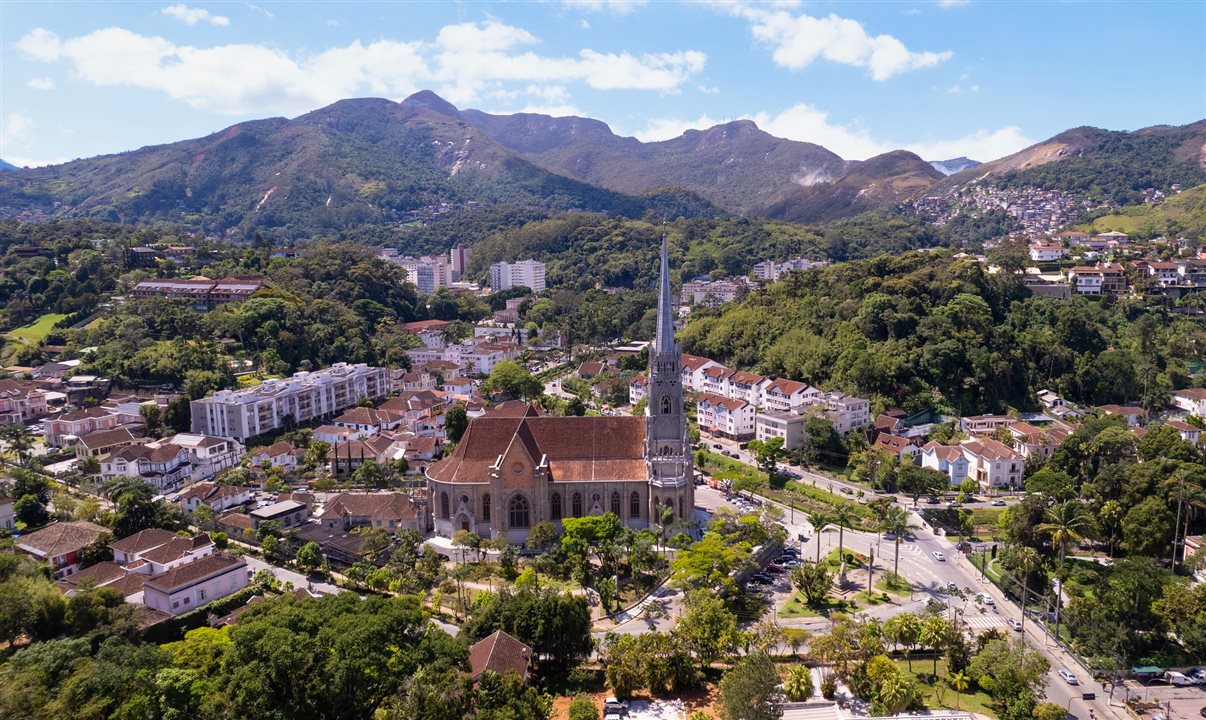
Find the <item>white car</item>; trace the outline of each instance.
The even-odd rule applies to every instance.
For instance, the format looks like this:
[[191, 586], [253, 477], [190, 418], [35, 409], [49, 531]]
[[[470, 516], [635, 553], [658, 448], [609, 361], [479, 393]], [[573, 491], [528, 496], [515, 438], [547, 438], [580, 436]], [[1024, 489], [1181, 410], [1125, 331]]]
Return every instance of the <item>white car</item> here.
[[1058, 675], [1070, 685], [1080, 685], [1075, 675], [1066, 668], [1062, 668], [1057, 671]]
[[987, 606], [994, 606], [995, 602], [991, 596], [986, 593], [978, 593], [977, 598], [978, 602]]
[[942, 552], [938, 551], [933, 551], [932, 554], [935, 559], [940, 562], [945, 562], [945, 556]]

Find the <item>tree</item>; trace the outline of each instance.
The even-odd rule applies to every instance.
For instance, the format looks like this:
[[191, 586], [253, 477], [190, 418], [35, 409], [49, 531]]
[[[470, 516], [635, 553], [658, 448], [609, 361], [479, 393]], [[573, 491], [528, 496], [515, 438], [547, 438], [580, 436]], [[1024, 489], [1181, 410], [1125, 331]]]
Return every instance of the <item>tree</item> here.
[[686, 596], [684, 614], [674, 628], [673, 635], [696, 659], [701, 669], [705, 669], [718, 659], [736, 651], [738, 644], [737, 618], [725, 605], [724, 600], [706, 589], [691, 590]]
[[921, 621], [918, 638], [921, 644], [932, 649], [934, 666], [933, 674], [937, 679], [937, 662], [947, 642], [950, 626], [942, 615], [930, 615]]
[[5, 447], [15, 453], [19, 464], [25, 464], [29, 452], [32, 448], [34, 443], [32, 435], [26, 426], [20, 423], [14, 423], [0, 427], [0, 441], [3, 441]]
[[903, 508], [893, 505], [886, 510], [881, 526], [883, 531], [894, 535], [894, 575], [899, 576], [899, 552], [903, 537], [909, 533], [908, 515]]
[[48, 523], [50, 518], [45, 504], [32, 494], [26, 494], [15, 501], [13, 506], [15, 519], [22, 523], [27, 528], [38, 528]]
[[112, 530], [116, 537], [122, 538], [157, 525], [158, 510], [154, 501], [152, 487], [140, 478], [128, 477], [119, 477], [106, 482], [102, 487], [102, 494], [116, 504], [117, 508], [113, 518]]
[[782, 697], [779, 688], [779, 679], [773, 663], [767, 655], [759, 653], [742, 656], [725, 674], [720, 681], [718, 703], [721, 720], [777, 720], [781, 715]]
[[945, 474], [931, 468], [925, 468], [909, 463], [903, 463], [897, 473], [897, 485], [899, 490], [912, 498], [915, 507], [921, 495], [941, 492], [949, 486], [949, 480]]
[[830, 516], [826, 513], [819, 511], [813, 511], [808, 514], [809, 523], [813, 529], [813, 540], [816, 551], [816, 562], [820, 564], [820, 535], [823, 530], [831, 521]]
[[788, 671], [784, 684], [784, 691], [788, 700], [792, 702], [800, 702], [808, 700], [814, 694], [814, 685], [810, 668], [805, 665], [793, 665]]
[[1164, 501], [1155, 497], [1148, 497], [1130, 509], [1122, 520], [1123, 542], [1128, 553], [1133, 556], [1143, 556], [1158, 557], [1171, 541], [1173, 534], [1174, 517]]
[[159, 437], [162, 421], [162, 417], [160, 409], [157, 404], [150, 402], [140, 405], [139, 412], [147, 432], [152, 437]]
[[1082, 541], [1092, 529], [1092, 516], [1086, 512], [1083, 504], [1077, 501], [1070, 500], [1050, 507], [1047, 511], [1047, 522], [1038, 525], [1036, 530], [1040, 532], [1050, 534], [1052, 546], [1059, 551], [1059, 564], [1062, 571], [1065, 561], [1067, 546]]
[[773, 484], [777, 471], [777, 465], [787, 454], [783, 447], [784, 438], [776, 437], [764, 441], [760, 440], [751, 440], [748, 444], [748, 448], [753, 454], [760, 469], [767, 473]]
[[261, 542], [261, 548], [265, 555], [266, 560], [275, 558], [280, 549], [281, 543], [279, 539], [273, 535], [266, 535]]
[[853, 508], [847, 503], [842, 503], [832, 512], [831, 517], [832, 521], [839, 525], [839, 558], [844, 567], [845, 558], [844, 547], [844, 531], [846, 527], [852, 527], [858, 521], [859, 517]]
[[590, 697], [583, 695], [579, 695], [574, 698], [569, 707], [568, 714], [569, 720], [599, 720], [600, 714], [598, 709]]
[[833, 581], [833, 574], [825, 564], [805, 562], [792, 569], [791, 574], [792, 583], [804, 596], [808, 605], [815, 607], [821, 607], [825, 603]]
[[677, 587], [688, 589], [699, 587], [710, 589], [715, 592], [734, 591], [736, 587], [732, 575], [750, 563], [751, 553], [749, 545], [743, 542], [729, 544], [719, 532], [709, 531], [698, 541], [676, 554], [671, 563], [671, 583]]
[[530, 530], [526, 543], [527, 548], [535, 552], [543, 552], [553, 545], [558, 539], [558, 535], [556, 527], [553, 523], [546, 521], [534, 524]]
[[921, 623], [918, 617], [911, 613], [899, 613], [889, 618], [884, 624], [884, 633], [886, 639], [904, 649], [906, 660], [911, 672], [911, 651], [919, 641], [921, 630]]
[[485, 393], [492, 396], [500, 396], [506, 399], [532, 399], [538, 397], [543, 389], [541, 383], [532, 376], [529, 371], [515, 361], [506, 360], [495, 365], [483, 386]]
[[457, 403], [445, 413], [444, 417], [445, 421], [445, 430], [446, 436], [451, 443], [458, 443], [462, 437], [468, 426], [469, 421], [465, 406], [461, 403]]
[[[966, 690], [969, 685], [969, 678], [965, 672], [957, 672], [949, 677], [949, 683], [956, 693], [956, 710], [959, 710], [959, 703], [962, 693]], [[1064, 715], [1061, 711], [1061, 720]]]
[[380, 465], [376, 461], [369, 459], [364, 459], [353, 473], [351, 478], [353, 483], [367, 488], [380, 489], [388, 486], [389, 482], [389, 478]]
[[320, 546], [314, 541], [309, 541], [298, 550], [295, 560], [299, 566], [311, 573], [323, 563], [323, 558]]

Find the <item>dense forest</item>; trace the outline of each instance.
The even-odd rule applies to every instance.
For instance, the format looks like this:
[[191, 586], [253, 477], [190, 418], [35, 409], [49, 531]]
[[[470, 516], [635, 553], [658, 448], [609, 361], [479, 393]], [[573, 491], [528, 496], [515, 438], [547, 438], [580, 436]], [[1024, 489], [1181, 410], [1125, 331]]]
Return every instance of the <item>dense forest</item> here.
[[879, 404], [966, 414], [1032, 407], [1037, 390], [1049, 388], [1072, 400], [1094, 404], [1137, 401], [1148, 407], [1164, 406], [1169, 392], [1188, 384], [1186, 363], [1201, 353], [1192, 344], [1201, 324], [1134, 301], [1091, 300], [1081, 297], [1063, 301], [1029, 295], [1016, 275], [987, 273], [983, 265], [941, 252], [882, 256], [799, 273], [719, 310], [696, 309], [683, 335], [685, 350], [736, 365], [877, 399]]

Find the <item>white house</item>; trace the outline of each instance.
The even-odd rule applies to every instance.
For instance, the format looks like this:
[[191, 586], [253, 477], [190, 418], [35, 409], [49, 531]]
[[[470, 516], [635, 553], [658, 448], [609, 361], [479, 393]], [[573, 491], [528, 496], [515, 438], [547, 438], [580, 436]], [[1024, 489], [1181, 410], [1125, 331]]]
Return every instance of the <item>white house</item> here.
[[632, 378], [629, 384], [629, 404], [634, 406], [639, 402], [647, 397], [648, 391], [648, 379], [646, 375], [642, 374], [638, 374]]
[[1067, 250], [1061, 245], [1057, 244], [1036, 243], [1029, 246], [1029, 253], [1030, 259], [1034, 262], [1052, 262], [1060, 260], [1067, 254]]
[[719, 368], [724, 369], [723, 365], [708, 358], [683, 353], [682, 358], [682, 387], [698, 392], [704, 392], [704, 372], [711, 368]]
[[740, 440], [755, 437], [755, 407], [746, 401], [705, 393], [697, 398], [697, 419], [700, 430], [717, 436]]
[[977, 482], [982, 490], [997, 489], [1006, 489], [1017, 490], [1022, 488], [1022, 478], [1024, 466], [1024, 458], [1009, 447], [993, 439], [984, 438], [976, 440], [965, 441], [961, 446], [964, 455], [968, 462], [968, 475]]
[[761, 408], [771, 412], [788, 412], [797, 413], [801, 411], [804, 406], [822, 395], [820, 390], [805, 383], [786, 379], [775, 379], [768, 382], [763, 388]]
[[957, 487], [968, 477], [969, 462], [960, 446], [947, 446], [931, 441], [922, 447], [919, 454], [921, 466], [940, 471], [947, 475], [950, 486]]
[[1187, 423], [1175, 420], [1169, 420], [1166, 424], [1178, 431], [1181, 437], [1195, 446], [1199, 444], [1200, 438], [1200, 429]]
[[217, 514], [234, 507], [250, 503], [252, 488], [246, 487], [218, 485], [207, 482], [201, 482], [193, 485], [177, 495], [174, 499], [185, 511], [192, 512], [202, 505], [207, 505]]
[[251, 574], [244, 559], [234, 557], [225, 553], [214, 553], [198, 560], [175, 567], [150, 577], [144, 582], [143, 601], [145, 606], [173, 615], [179, 615], [231, 594], [248, 586]]
[[1175, 406], [1189, 414], [1201, 417], [1206, 417], [1206, 388], [1188, 388], [1174, 392], [1171, 400]]

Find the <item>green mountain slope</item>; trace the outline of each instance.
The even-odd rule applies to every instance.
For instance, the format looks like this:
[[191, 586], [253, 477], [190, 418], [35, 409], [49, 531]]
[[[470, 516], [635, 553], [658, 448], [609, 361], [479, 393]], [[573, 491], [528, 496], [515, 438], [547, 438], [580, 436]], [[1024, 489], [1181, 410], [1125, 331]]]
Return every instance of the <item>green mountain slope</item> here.
[[[636, 217], [668, 200], [664, 197], [639, 198], [598, 187], [542, 169], [494, 141], [470, 124], [417, 104], [402, 104], [380, 99], [345, 100], [291, 120], [278, 118], [241, 123], [207, 137], [0, 176], [0, 190], [16, 207], [35, 207], [59, 216], [92, 217], [125, 222], [175, 221], [211, 232], [247, 233], [261, 227], [294, 235], [405, 221], [418, 214], [461, 209], [475, 204], [589, 210]], [[707, 209], [695, 198], [671, 197], [668, 203], [687, 214]]]
[[781, 201], [767, 210], [770, 217], [789, 221], [806, 222], [827, 221], [850, 216], [879, 208], [890, 208], [928, 192], [945, 175], [916, 155], [907, 151], [900, 150], [883, 154], [854, 165], [832, 181], [795, 189]]
[[1148, 204], [1125, 207], [1114, 213], [1097, 218], [1084, 229], [1095, 232], [1120, 231], [1141, 239], [1162, 236], [1174, 238], [1183, 236], [1193, 239], [1206, 237], [1206, 184], [1194, 187], [1172, 196], [1160, 204]]

